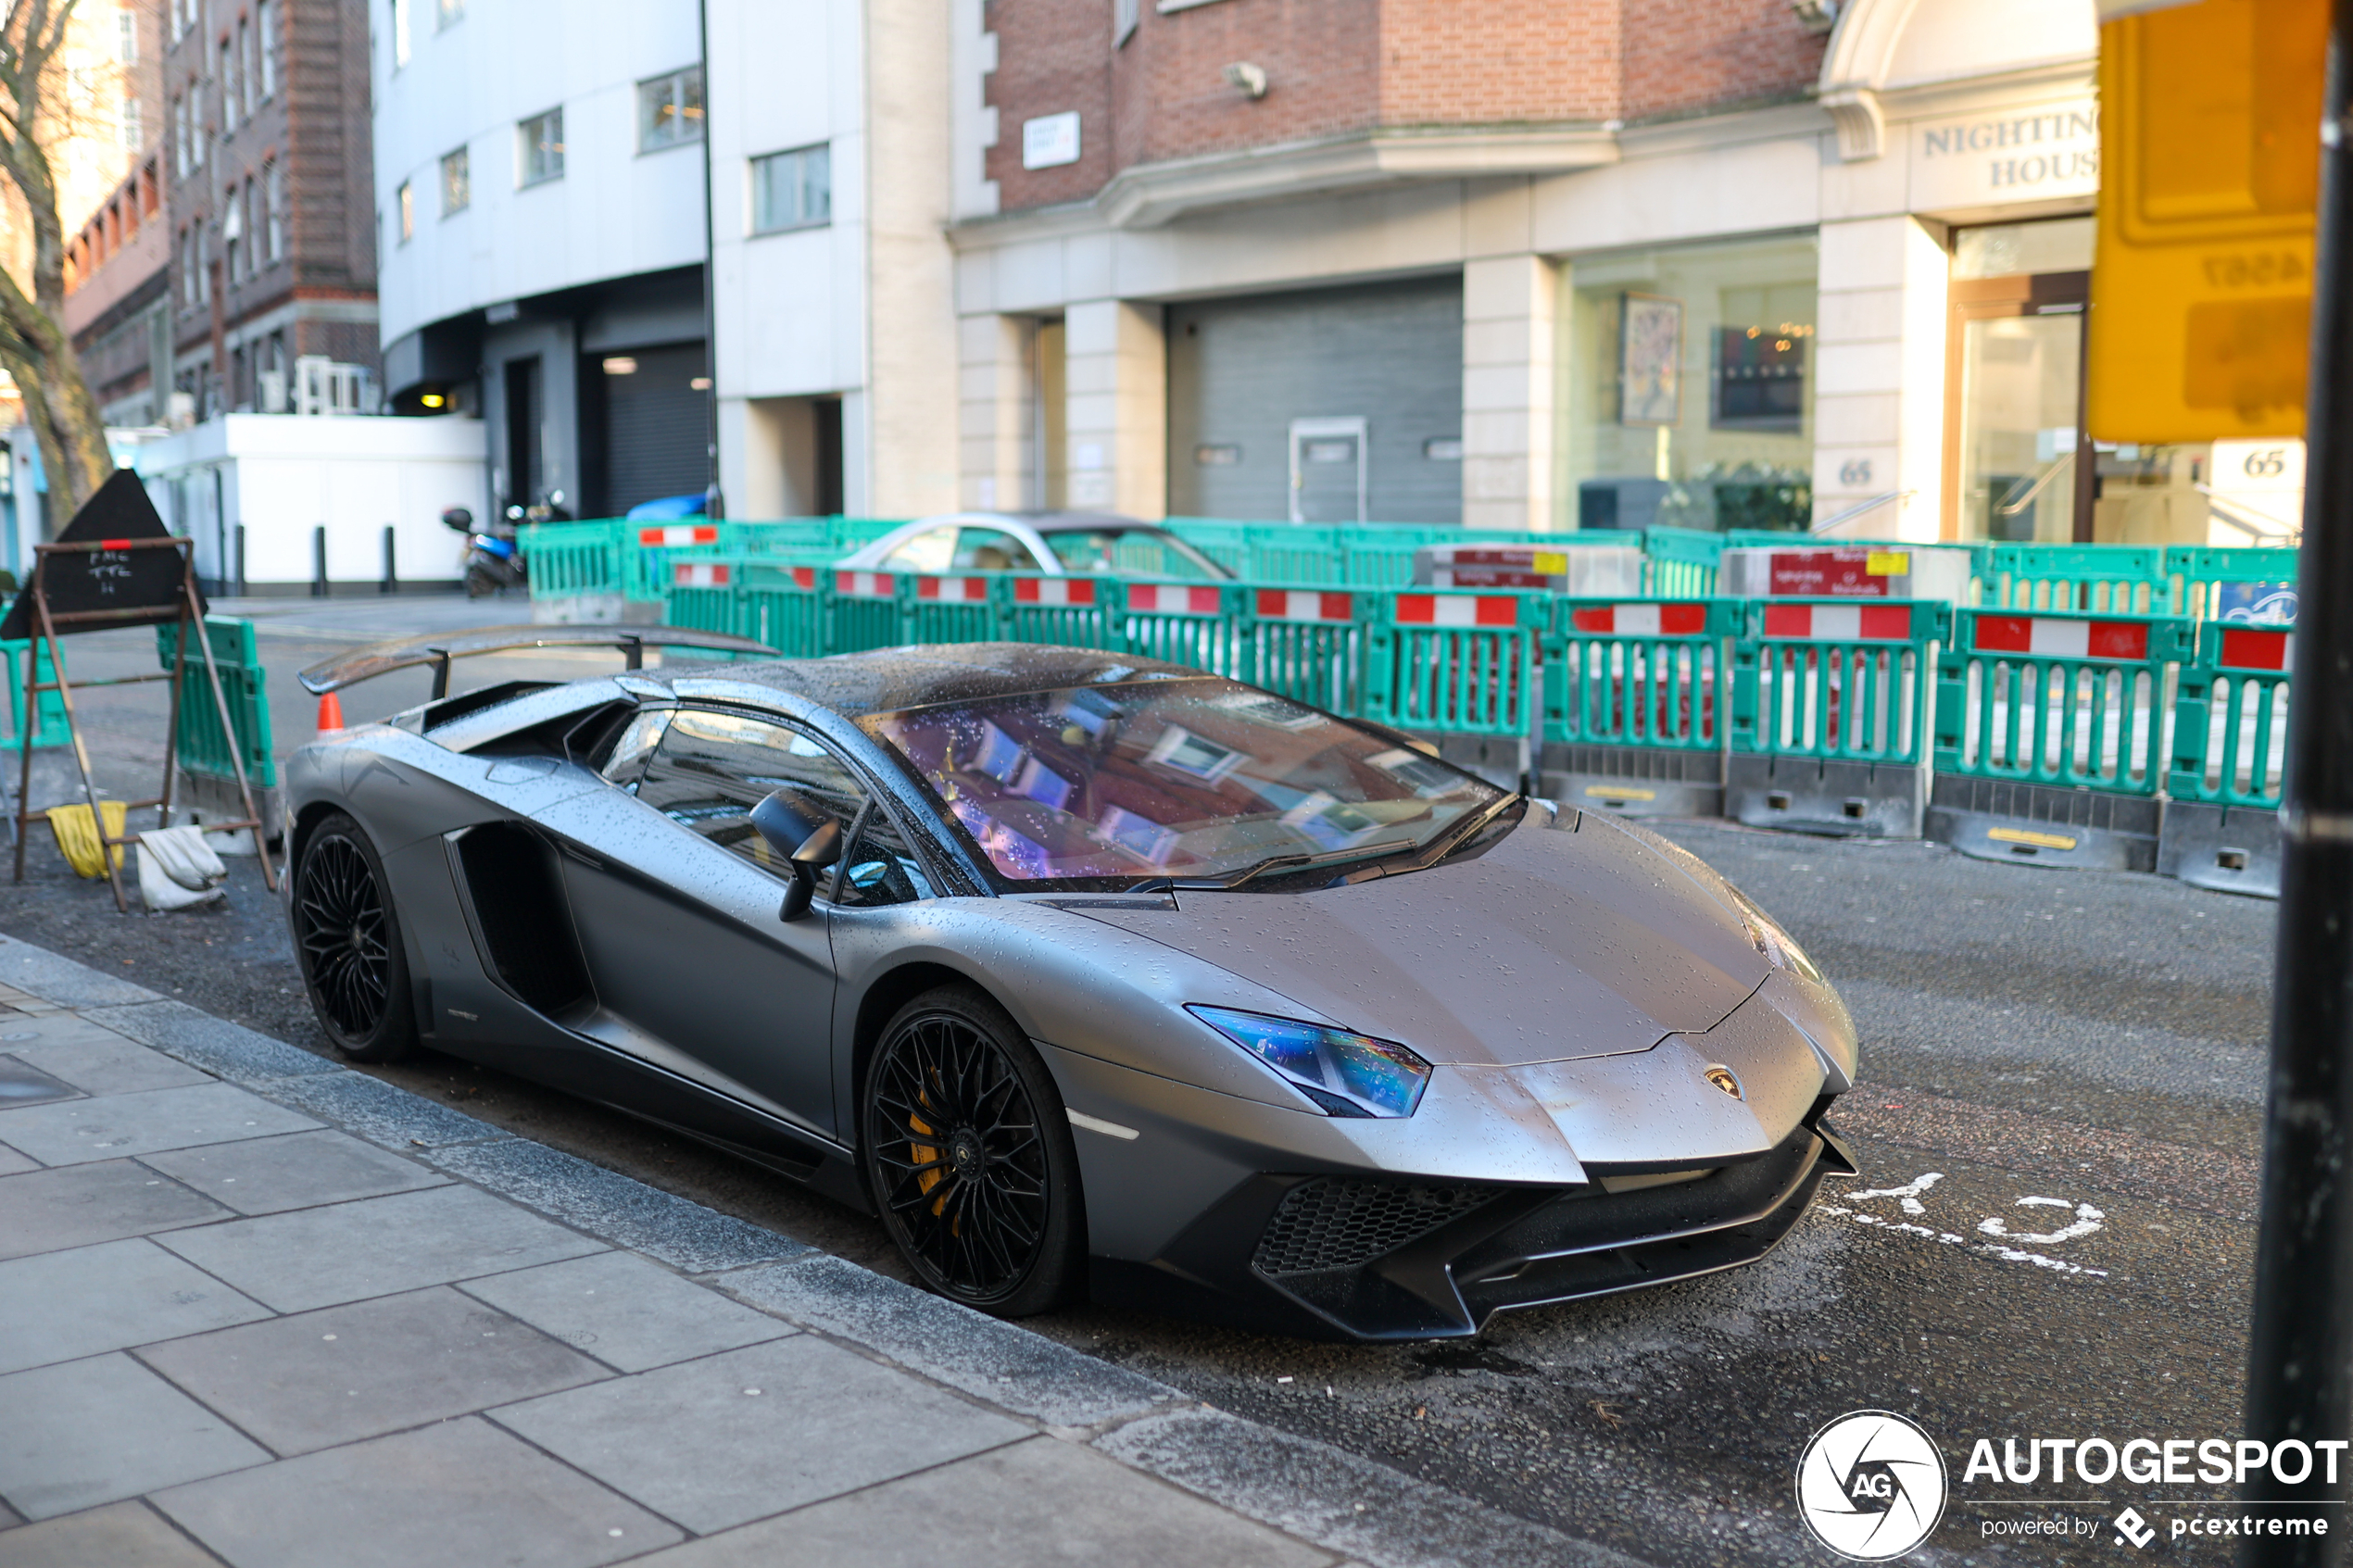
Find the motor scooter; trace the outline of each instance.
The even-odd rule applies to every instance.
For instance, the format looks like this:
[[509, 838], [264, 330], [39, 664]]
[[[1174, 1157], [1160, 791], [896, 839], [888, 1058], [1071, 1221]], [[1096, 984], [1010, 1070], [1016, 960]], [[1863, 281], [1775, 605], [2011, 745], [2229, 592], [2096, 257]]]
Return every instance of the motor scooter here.
[[488, 532], [476, 532], [471, 509], [460, 507], [446, 509], [440, 516], [445, 526], [466, 536], [468, 543], [463, 561], [464, 583], [469, 598], [478, 598], [510, 588], [527, 587], [527, 567], [518, 546], [512, 524], [494, 522]]

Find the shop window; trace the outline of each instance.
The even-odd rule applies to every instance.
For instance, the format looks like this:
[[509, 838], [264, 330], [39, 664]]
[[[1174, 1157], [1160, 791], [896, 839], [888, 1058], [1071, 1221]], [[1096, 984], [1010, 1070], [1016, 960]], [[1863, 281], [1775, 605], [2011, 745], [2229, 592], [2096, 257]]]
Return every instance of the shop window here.
[[1811, 234], [1578, 257], [1563, 270], [1561, 427], [1560, 526], [1588, 528], [1806, 529], [1812, 513], [1812, 418], [1818, 245]]

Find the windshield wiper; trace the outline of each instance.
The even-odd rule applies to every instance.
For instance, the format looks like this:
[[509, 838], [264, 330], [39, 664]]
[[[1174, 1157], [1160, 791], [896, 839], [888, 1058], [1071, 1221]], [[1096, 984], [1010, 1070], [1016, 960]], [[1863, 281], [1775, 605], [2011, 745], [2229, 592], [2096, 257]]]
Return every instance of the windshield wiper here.
[[1290, 871], [1378, 857], [1413, 849], [1415, 841], [1407, 840], [1321, 852], [1271, 857], [1239, 872], [1222, 877], [1166, 878], [1146, 886], [1171, 890], [1231, 890], [1266, 872]]

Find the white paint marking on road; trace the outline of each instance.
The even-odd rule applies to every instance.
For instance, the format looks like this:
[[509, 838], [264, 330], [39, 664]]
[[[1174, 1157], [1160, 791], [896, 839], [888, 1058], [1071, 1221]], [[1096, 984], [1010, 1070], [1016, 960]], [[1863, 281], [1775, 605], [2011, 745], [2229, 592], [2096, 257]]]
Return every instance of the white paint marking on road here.
[[1904, 1186], [1858, 1192], [1847, 1195], [1851, 1202], [1873, 1198], [1893, 1197], [1898, 1198], [1903, 1211], [1913, 1216], [1922, 1214], [1925, 1210], [1919, 1198], [1944, 1177], [1942, 1173], [1932, 1172], [1921, 1175]]
[[2069, 1200], [2030, 1197], [2018, 1199], [2019, 1205], [2043, 1205], [2074, 1209], [2076, 1222], [2050, 1233], [2011, 1233], [1999, 1216], [1982, 1220], [1977, 1228], [1981, 1234], [2034, 1245], [2056, 1245], [2095, 1233], [2102, 1228], [2106, 1217], [2103, 1211], [2086, 1202], [2070, 1204]]

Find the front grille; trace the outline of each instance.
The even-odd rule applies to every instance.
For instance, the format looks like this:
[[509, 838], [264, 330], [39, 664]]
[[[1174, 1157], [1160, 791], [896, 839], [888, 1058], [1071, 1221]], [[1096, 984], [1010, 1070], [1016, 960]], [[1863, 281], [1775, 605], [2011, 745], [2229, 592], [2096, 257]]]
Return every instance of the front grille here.
[[1262, 1237], [1252, 1261], [1263, 1273], [1277, 1276], [1361, 1266], [1482, 1205], [1495, 1196], [1496, 1188], [1462, 1184], [1407, 1183], [1366, 1178], [1318, 1177], [1301, 1184], [1285, 1196]]

